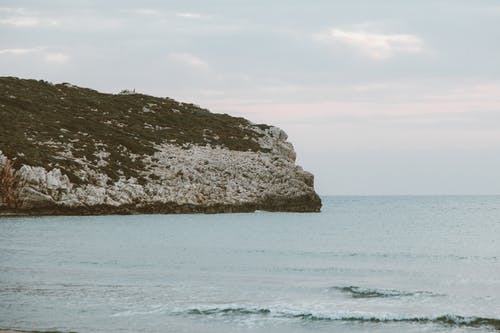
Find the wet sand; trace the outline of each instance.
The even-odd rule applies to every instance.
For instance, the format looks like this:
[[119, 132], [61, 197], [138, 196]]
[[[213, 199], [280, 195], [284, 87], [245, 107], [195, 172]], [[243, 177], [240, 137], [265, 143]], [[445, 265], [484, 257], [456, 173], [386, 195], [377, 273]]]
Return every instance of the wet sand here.
[[[14, 330], [4, 329], [0, 329], [0, 333], [56, 333], [56, 331], [26, 331]], [[59, 333], [58, 331], [57, 333]], [[72, 333], [74, 333], [73, 331]]]

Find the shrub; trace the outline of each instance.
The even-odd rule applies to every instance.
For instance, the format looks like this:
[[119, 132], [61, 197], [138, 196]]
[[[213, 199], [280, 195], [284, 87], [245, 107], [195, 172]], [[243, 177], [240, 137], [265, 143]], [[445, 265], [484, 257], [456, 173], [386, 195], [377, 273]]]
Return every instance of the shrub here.
[[5, 204], [10, 208], [17, 208], [18, 204], [17, 190], [19, 184], [19, 180], [16, 174], [16, 171], [13, 167], [13, 162], [7, 158], [5, 165], [1, 165], [2, 169], [0, 173], [0, 196]]

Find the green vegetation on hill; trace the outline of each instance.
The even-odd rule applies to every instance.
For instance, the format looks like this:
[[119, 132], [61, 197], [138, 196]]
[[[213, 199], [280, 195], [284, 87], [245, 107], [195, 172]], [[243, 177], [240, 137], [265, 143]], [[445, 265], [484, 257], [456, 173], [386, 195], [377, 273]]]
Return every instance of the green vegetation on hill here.
[[[187, 148], [191, 145], [218, 145], [232, 150], [245, 151], [265, 151], [256, 141], [261, 135], [248, 127], [254, 126], [264, 129], [267, 125], [253, 125], [243, 118], [232, 117], [226, 114], [214, 114], [193, 104], [181, 103], [169, 98], [161, 98], [135, 93], [107, 94], [66, 84], [52, 84], [45, 81], [28, 80], [9, 77], [0, 77], [0, 151], [13, 160], [16, 167], [26, 164], [33, 166], [41, 166], [47, 169], [58, 167], [76, 183], [82, 183], [77, 171], [83, 164], [107, 174], [112, 180], [116, 180], [121, 176], [138, 178], [140, 182], [145, 181], [137, 172], [143, 168], [141, 155], [154, 153], [156, 144], [167, 143], [176, 144]], [[102, 163], [99, 151], [109, 153], [106, 163]]]

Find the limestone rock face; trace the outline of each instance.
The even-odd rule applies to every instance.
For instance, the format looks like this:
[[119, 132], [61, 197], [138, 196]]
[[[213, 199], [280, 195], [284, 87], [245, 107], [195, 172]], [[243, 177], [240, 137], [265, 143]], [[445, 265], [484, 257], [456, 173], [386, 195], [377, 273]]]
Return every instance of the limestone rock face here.
[[[285, 132], [277, 127], [253, 124], [243, 119], [209, 113], [194, 106], [151, 97], [123, 95], [127, 102], [122, 105], [116, 103], [101, 116], [85, 105], [86, 89], [60, 84], [59, 91], [67, 101], [76, 90], [78, 105], [74, 105], [75, 114], [88, 112], [107, 126], [109, 133], [93, 133], [93, 127], [79, 127], [70, 121], [64, 124], [68, 108], [61, 113], [47, 109], [48, 116], [53, 118], [52, 123], [43, 124], [43, 118], [30, 131], [26, 131], [17, 144], [6, 144], [10, 138], [0, 136], [0, 212], [39, 214], [101, 214], [124, 213], [195, 213], [238, 212], [259, 210], [319, 212], [322, 202], [315, 192], [313, 175], [295, 164], [296, 154]], [[0, 112], [8, 117], [13, 112], [27, 112], [31, 120], [38, 115], [28, 102], [25, 110], [18, 110], [19, 100], [14, 108], [2, 102]], [[54, 128], [54, 122], [59, 122], [61, 128], [72, 127], [47, 136], [48, 128]], [[93, 106], [97, 97], [104, 100], [116, 95], [91, 95]], [[6, 173], [8, 161], [14, 161], [15, 168]], [[44, 85], [36, 86], [36, 94], [40, 95], [40, 89], [53, 89]], [[13, 83], [27, 85], [33, 83], [21, 81]], [[12, 128], [23, 124], [10, 123]], [[5, 85], [9, 88], [13, 84], [9, 81]], [[11, 89], [8, 94], [16, 94]], [[132, 101], [137, 110], [132, 109]]]

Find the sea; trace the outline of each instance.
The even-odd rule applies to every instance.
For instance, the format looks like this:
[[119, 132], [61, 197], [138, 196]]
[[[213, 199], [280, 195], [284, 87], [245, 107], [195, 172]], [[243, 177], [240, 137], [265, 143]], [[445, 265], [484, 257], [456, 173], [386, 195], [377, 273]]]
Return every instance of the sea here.
[[60, 216], [0, 218], [0, 328], [38, 331], [131, 333], [142, 332], [285, 332], [289, 333], [320, 332], [500, 332], [500, 196], [325, 196], [321, 213], [280, 213], [262, 212], [239, 214], [92, 216], [66, 217]]

